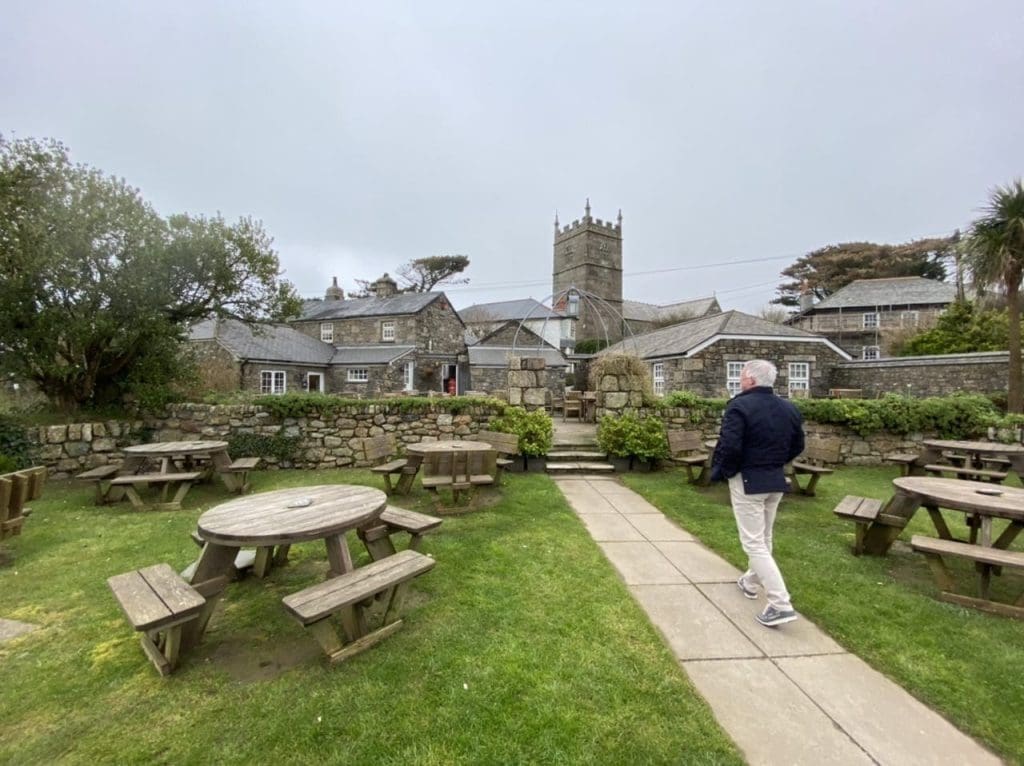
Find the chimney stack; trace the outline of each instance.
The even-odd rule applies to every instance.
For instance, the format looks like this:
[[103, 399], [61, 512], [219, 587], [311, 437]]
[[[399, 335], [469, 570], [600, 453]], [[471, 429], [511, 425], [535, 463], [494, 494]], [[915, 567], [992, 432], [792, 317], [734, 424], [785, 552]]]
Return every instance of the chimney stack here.
[[339, 287], [336, 275], [333, 279], [333, 283], [325, 292], [325, 300], [330, 301], [339, 301], [344, 300], [344, 291]]
[[802, 313], [811, 309], [813, 305], [813, 295], [809, 287], [807, 280], [805, 279], [801, 285], [801, 291], [799, 297], [799, 308]]
[[371, 290], [377, 298], [388, 298], [397, 294], [397, 283], [385, 272], [382, 277], [372, 283]]

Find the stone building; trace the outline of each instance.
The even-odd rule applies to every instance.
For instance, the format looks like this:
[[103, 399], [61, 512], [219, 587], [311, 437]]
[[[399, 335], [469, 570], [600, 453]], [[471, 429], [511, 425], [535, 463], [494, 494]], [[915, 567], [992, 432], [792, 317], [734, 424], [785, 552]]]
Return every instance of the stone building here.
[[824, 335], [856, 358], [871, 360], [888, 356], [893, 342], [901, 337], [932, 327], [943, 310], [956, 299], [956, 286], [916, 276], [906, 277], [855, 280], [814, 305], [809, 292], [802, 294], [800, 311], [786, 322], [792, 326]]
[[758, 357], [774, 362], [780, 371], [775, 390], [783, 396], [826, 396], [830, 387], [831, 371], [839, 363], [850, 359], [850, 355], [826, 338], [797, 328], [777, 324], [737, 311], [730, 311], [691, 320], [627, 339], [604, 350], [601, 354], [623, 353], [637, 355], [650, 365], [654, 394], [659, 395], [678, 390], [686, 390], [705, 397], [727, 397], [739, 392], [739, 375], [744, 362]]
[[569, 348], [574, 343], [576, 319], [568, 316], [564, 312], [551, 309], [533, 298], [479, 304], [475, 304], [459, 311], [460, 317], [466, 326], [478, 337], [486, 336], [510, 322], [514, 322], [538, 336], [554, 348]]
[[507, 390], [509, 382], [509, 364], [514, 357], [521, 359], [544, 359], [543, 369], [532, 369], [537, 386], [548, 389], [550, 397], [556, 398], [564, 392], [565, 378], [569, 363], [558, 348], [547, 342], [518, 321], [512, 320], [503, 324], [468, 347], [471, 389], [490, 393], [500, 393]]

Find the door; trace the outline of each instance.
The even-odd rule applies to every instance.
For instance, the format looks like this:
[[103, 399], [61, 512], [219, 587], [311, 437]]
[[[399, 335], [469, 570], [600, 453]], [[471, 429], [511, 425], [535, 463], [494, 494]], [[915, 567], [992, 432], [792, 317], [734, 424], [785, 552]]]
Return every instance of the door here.
[[311, 392], [323, 392], [323, 375], [320, 373], [307, 373], [307, 390]]
[[441, 391], [451, 395], [455, 395], [459, 392], [458, 379], [458, 370], [456, 364], [442, 364], [441, 387]]

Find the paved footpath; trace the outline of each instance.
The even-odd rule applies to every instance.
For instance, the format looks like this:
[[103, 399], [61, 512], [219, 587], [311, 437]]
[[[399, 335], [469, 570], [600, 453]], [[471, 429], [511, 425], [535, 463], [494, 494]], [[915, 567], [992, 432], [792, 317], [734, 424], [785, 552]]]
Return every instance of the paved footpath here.
[[740, 571], [707, 549], [637, 494], [611, 477], [574, 476], [557, 480], [558, 486], [664, 638], [693, 683], [711, 707], [720, 725], [736, 743], [750, 764], [873, 764], [999, 764], [999, 759], [891, 681], [848, 652], [805, 618], [770, 630], [755, 622], [754, 614], [765, 606], [763, 597], [756, 602], [743, 597], [735, 583]]

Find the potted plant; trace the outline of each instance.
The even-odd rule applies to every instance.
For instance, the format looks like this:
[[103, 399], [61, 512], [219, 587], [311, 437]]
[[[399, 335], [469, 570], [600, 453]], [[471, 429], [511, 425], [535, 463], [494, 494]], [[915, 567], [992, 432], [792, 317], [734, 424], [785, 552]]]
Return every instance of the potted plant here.
[[546, 467], [545, 457], [553, 444], [553, 428], [550, 416], [542, 410], [527, 411], [519, 407], [507, 407], [502, 415], [491, 422], [491, 428], [497, 431], [516, 434], [519, 438], [519, 451], [523, 457], [522, 470], [543, 471]]
[[663, 422], [659, 418], [651, 417], [641, 418], [632, 414], [603, 416], [599, 424], [597, 437], [598, 445], [609, 457], [610, 462], [620, 471], [630, 470], [649, 471], [655, 466], [657, 460], [667, 457], [669, 453], [667, 439]]
[[631, 460], [628, 444], [630, 433], [634, 427], [635, 418], [627, 415], [617, 416], [611, 414], [602, 416], [597, 429], [597, 442], [600, 449], [605, 453], [617, 472], [624, 472], [630, 470]]

